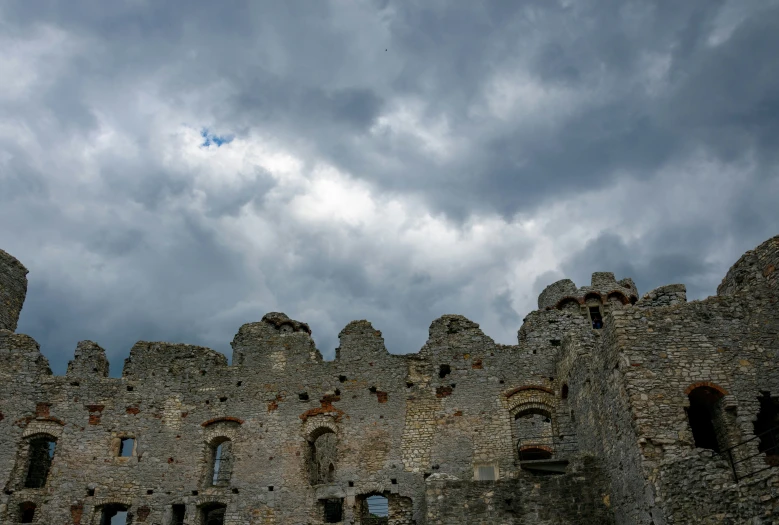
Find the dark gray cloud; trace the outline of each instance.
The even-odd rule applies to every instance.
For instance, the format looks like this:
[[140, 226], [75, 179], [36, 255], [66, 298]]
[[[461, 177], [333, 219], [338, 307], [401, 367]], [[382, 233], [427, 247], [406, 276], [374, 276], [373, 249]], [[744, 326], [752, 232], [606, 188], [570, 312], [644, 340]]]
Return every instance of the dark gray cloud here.
[[[322, 352], [332, 357], [340, 329], [353, 318], [369, 318], [383, 333], [392, 352], [415, 351], [423, 344], [430, 321], [443, 313], [463, 313], [501, 342], [513, 342], [519, 323], [545, 284], [566, 275], [584, 284], [592, 271], [609, 270], [635, 279], [642, 292], [669, 282], [686, 282], [690, 297], [708, 296], [739, 254], [779, 231], [779, 160], [775, 141], [779, 133], [779, 2], [772, 0], [613, 1], [397, 2], [386, 0], [367, 3], [314, 2], [240, 3], [188, 2], [186, 6], [149, 2], [4, 2], [0, 8], [0, 75], [7, 80], [0, 99], [0, 245], [30, 267], [30, 292], [19, 327], [40, 341], [60, 373], [79, 339], [93, 338], [109, 349], [115, 372], [135, 339], [160, 339], [204, 344], [229, 353], [229, 341], [239, 325], [276, 309], [310, 323]], [[234, 137], [230, 143], [202, 145], [204, 128], [214, 136]]]

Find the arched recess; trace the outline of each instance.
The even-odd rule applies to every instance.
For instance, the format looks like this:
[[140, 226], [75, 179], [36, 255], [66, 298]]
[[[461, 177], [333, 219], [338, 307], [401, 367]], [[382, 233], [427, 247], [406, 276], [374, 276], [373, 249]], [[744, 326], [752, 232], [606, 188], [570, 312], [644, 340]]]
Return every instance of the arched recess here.
[[601, 294], [597, 292], [588, 292], [584, 297], [584, 303], [588, 306], [597, 306], [603, 304], [603, 300]]
[[335, 431], [329, 426], [322, 426], [314, 429], [309, 435], [307, 439], [308, 443], [308, 468], [312, 485], [316, 485], [330, 483], [334, 482], [338, 456], [338, 437]]
[[537, 459], [537, 454], [528, 452], [539, 450], [546, 450], [551, 458], [554, 445], [555, 427], [553, 420], [553, 409], [547, 405], [539, 404], [534, 404], [521, 407], [514, 414], [514, 427], [517, 439], [517, 448], [520, 460]]
[[622, 292], [618, 291], [611, 291], [607, 296], [607, 302], [610, 304], [626, 305], [629, 304], [629, 300]]
[[205, 445], [204, 450], [206, 467], [203, 476], [203, 483], [204, 487], [215, 486], [226, 486], [230, 485], [235, 464], [235, 454], [236, 440], [240, 438], [240, 427], [243, 421], [237, 418], [226, 417], [208, 421], [203, 424], [204, 428], [203, 440]]
[[556, 303], [555, 308], [559, 310], [565, 310], [578, 311], [580, 307], [580, 303], [578, 299], [570, 296], [562, 298]]
[[697, 382], [687, 387], [685, 391], [689, 404], [685, 409], [690, 429], [692, 434], [695, 447], [720, 452], [728, 448], [730, 442], [729, 434], [734, 422], [730, 421], [733, 417], [724, 411], [723, 400], [727, 393], [725, 389], [711, 382]]
[[529, 457], [540, 460], [540, 454], [531, 453], [531, 449], [534, 450], [540, 447], [544, 450], [553, 451], [556, 442], [555, 437], [557, 433], [556, 410], [558, 399], [553, 390], [540, 386], [526, 386], [509, 392], [506, 404], [510, 417], [516, 459], [525, 460]]

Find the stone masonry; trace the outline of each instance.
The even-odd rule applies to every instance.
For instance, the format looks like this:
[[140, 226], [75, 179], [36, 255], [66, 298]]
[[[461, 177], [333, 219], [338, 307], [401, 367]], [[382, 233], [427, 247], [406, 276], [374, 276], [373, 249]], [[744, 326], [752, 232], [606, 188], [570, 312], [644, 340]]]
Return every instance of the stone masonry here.
[[779, 235], [746, 253], [729, 271], [714, 297], [688, 303], [683, 285], [663, 286], [640, 297], [633, 281], [600, 271], [588, 287], [564, 279], [547, 287], [518, 331], [518, 345], [495, 344], [472, 320], [448, 314], [432, 322], [428, 340], [418, 354], [394, 355], [387, 352], [381, 333], [367, 321], [353, 321], [342, 330], [335, 360], [324, 361], [306, 324], [275, 312], [240, 328], [232, 343], [232, 365], [218, 351], [191, 345], [140, 341], [133, 346], [119, 378], [111, 378], [105, 352], [96, 342], [80, 341], [65, 376], [54, 376], [32, 337], [14, 332], [26, 292], [26, 268], [0, 249], [0, 522], [86, 525], [128, 523], [166, 525], [322, 524], [465, 525], [483, 524], [584, 525], [778, 524], [779, 508]]

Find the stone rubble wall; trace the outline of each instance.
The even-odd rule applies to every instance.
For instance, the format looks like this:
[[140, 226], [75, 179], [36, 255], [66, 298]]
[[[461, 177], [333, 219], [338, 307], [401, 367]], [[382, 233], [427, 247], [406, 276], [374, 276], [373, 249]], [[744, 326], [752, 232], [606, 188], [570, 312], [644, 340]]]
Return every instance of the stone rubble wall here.
[[565, 524], [588, 525], [609, 525], [615, 523], [613, 515], [609, 508], [609, 499], [605, 493], [606, 477], [599, 467], [595, 458], [584, 456], [571, 465], [568, 473], [558, 476], [536, 476], [523, 471], [517, 478], [498, 482], [454, 480], [444, 478], [428, 480], [426, 490], [428, 505], [426, 524], [433, 525], [467, 524], [472, 525], [556, 525]]
[[0, 330], [6, 330], [15, 331], [27, 291], [27, 280], [26, 276], [28, 271], [18, 260], [0, 248]]
[[[696, 448], [686, 414], [689, 388], [712, 384], [723, 391], [719, 438], [735, 445], [753, 436], [761, 391], [779, 398], [779, 301], [773, 273], [766, 271], [777, 255], [775, 239], [744, 256], [724, 280], [719, 296], [688, 303], [680, 284], [658, 288], [632, 306], [636, 285], [605, 272], [594, 274], [591, 288], [557, 283], [544, 296], [542, 308], [527, 315], [518, 333], [518, 345], [498, 345], [473, 322], [459, 315], [445, 315], [431, 323], [428, 341], [417, 354], [393, 355], [386, 350], [382, 334], [367, 321], [353, 321], [342, 330], [335, 360], [324, 362], [307, 325], [275, 311], [240, 328], [233, 341], [232, 366], [218, 351], [191, 345], [140, 341], [133, 346], [120, 377], [110, 377], [105, 351], [95, 342], [80, 341], [65, 376], [54, 376], [33, 338], [0, 329], [0, 523], [15, 523], [21, 503], [37, 504], [37, 524], [96, 524], [103, 504], [129, 505], [135, 523], [169, 524], [174, 504], [186, 506], [186, 523], [199, 525], [199, 509], [212, 502], [226, 504], [226, 524], [322, 524], [325, 499], [343, 500], [344, 523], [361, 524], [365, 498], [376, 493], [388, 497], [392, 525], [439, 523], [605, 524], [768, 523], [779, 520], [779, 480], [776, 467], [736, 484], [726, 457]], [[573, 450], [554, 449], [556, 459], [570, 462], [562, 475], [534, 475], [519, 458], [517, 415], [529, 412], [551, 416], [551, 438], [573, 439]], [[46, 487], [39, 489], [23, 488], [29, 439], [42, 434], [58, 441]], [[312, 486], [309, 468], [313, 441], [323, 432], [335, 433], [337, 456], [332, 481]], [[231, 439], [232, 475], [225, 486], [208, 483], [210, 445], [220, 439]], [[474, 480], [478, 466], [493, 466], [500, 477], [496, 482]], [[604, 315], [604, 329], [594, 330], [588, 314], [591, 305], [599, 305]], [[133, 456], [117, 457], [120, 440], [135, 439]], [[763, 454], [737, 468], [747, 471], [766, 462]], [[756, 452], [755, 441], [734, 452], [738, 458]], [[625, 299], [609, 300], [612, 286], [623, 287]], [[574, 300], [558, 310], [559, 299], [575, 289]]]

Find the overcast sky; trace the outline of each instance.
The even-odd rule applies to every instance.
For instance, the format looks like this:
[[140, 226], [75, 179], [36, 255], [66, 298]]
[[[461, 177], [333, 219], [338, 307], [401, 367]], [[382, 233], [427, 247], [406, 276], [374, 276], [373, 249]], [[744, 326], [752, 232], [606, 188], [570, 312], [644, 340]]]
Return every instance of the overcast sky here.
[[231, 355], [229, 344], [240, 325], [277, 310], [308, 324], [325, 359], [333, 358], [339, 331], [352, 319], [368, 319], [382, 332], [391, 353], [416, 352], [425, 342], [430, 322], [446, 312], [467, 315], [499, 343], [516, 343], [516, 331], [545, 286], [565, 276], [584, 286], [595, 270], [633, 278], [642, 294], [662, 284], [685, 283], [691, 300], [713, 295], [726, 270], [743, 253], [779, 231], [779, 2], [770, 0], [600, 1], [327, 1], [209, 2], [0, 0], [0, 246], [28, 266], [29, 291], [17, 330], [35, 337], [56, 373], [63, 373], [79, 339], [92, 339], [107, 349], [115, 376], [135, 340], [160, 340], [204, 345]]

